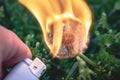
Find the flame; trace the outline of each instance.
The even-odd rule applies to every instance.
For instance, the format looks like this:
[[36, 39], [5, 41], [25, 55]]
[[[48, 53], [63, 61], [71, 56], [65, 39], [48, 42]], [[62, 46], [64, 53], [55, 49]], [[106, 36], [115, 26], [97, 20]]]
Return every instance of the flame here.
[[19, 0], [19, 2], [27, 8], [35, 17], [38, 21], [41, 26], [41, 28], [43, 32], [44, 40], [50, 50], [53, 57], [62, 58], [67, 58], [77, 56], [79, 52], [82, 53], [87, 48], [87, 44], [89, 39], [89, 31], [92, 21], [92, 15], [91, 11], [89, 7], [86, 3], [85, 0]]

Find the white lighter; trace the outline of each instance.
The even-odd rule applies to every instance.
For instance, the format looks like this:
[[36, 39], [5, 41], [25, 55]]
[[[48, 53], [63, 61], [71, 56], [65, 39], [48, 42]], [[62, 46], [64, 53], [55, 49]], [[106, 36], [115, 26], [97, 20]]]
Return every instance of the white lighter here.
[[39, 79], [44, 73], [46, 69], [46, 66], [42, 61], [37, 58], [36, 58], [32, 61], [33, 60], [27, 58], [15, 66], [12, 70], [3, 80], [39, 80]]

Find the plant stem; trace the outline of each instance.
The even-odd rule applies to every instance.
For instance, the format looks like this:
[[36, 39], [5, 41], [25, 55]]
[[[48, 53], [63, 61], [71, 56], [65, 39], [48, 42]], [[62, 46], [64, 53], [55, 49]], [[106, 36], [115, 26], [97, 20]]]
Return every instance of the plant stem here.
[[83, 54], [80, 54], [80, 57], [86, 61], [84, 62], [86, 62], [92, 66], [97, 68], [99, 66], [91, 60]]

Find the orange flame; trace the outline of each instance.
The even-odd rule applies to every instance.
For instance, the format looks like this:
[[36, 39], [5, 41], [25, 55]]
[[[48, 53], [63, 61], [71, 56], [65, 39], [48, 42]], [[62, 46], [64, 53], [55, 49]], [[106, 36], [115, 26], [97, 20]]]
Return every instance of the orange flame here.
[[63, 58], [67, 58], [77, 56], [79, 52], [82, 53], [83, 53], [84, 49], [88, 48], [87, 47], [89, 32], [90, 27], [92, 22], [92, 15], [90, 10], [88, 6], [85, 1], [86, 0], [19, 0], [21, 4], [23, 4], [36, 18], [41, 26], [43, 33], [44, 39], [47, 45], [51, 52], [51, 53], [54, 57]]

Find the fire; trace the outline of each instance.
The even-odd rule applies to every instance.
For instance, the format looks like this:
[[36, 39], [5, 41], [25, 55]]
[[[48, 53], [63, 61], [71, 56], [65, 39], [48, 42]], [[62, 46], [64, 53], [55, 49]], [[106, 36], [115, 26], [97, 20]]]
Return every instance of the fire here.
[[92, 15], [91, 11], [89, 7], [86, 3], [85, 0], [19, 0], [21, 4], [23, 4], [35, 17], [38, 21], [40, 25], [43, 32], [44, 40], [50, 50], [50, 53], [54, 56], [52, 57], [62, 58], [66, 58], [73, 57], [79, 54], [79, 53], [83, 53], [83, 51], [87, 48], [87, 44], [89, 39], [89, 31], [92, 21]]

